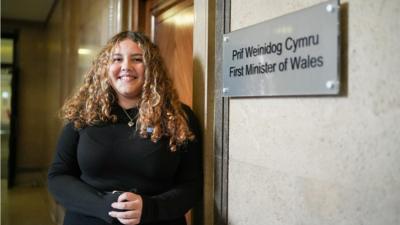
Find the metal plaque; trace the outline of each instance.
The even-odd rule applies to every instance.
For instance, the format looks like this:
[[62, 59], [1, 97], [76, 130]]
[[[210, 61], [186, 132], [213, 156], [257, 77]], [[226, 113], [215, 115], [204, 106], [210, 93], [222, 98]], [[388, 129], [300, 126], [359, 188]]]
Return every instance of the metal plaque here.
[[223, 96], [280, 96], [303, 95], [334, 95], [339, 93], [339, 64], [340, 60], [339, 37], [339, 0], [331, 0], [330, 1], [267, 21], [232, 32], [224, 35], [223, 46]]

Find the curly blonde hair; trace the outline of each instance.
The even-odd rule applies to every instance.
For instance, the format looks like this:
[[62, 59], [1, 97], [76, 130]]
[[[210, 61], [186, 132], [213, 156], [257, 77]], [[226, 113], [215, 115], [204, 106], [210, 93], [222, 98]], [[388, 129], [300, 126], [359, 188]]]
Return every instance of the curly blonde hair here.
[[138, 105], [139, 113], [137, 120], [137, 129], [141, 137], [148, 138], [147, 128], [152, 127], [153, 131], [150, 137], [153, 142], [157, 142], [163, 136], [169, 137], [169, 146], [171, 151], [176, 151], [177, 147], [184, 144], [188, 141], [194, 140], [194, 135], [189, 128], [187, 117], [178, 98], [178, 96], [168, 75], [161, 56], [158, 47], [153, 43], [143, 34], [139, 32], [125, 31], [117, 34], [105, 45], [94, 60], [90, 68], [85, 75], [83, 84], [77, 93], [66, 101], [61, 111], [61, 117], [73, 123], [76, 128], [81, 128], [94, 125], [100, 122], [116, 122], [117, 118], [116, 115], [111, 114], [111, 107], [117, 100], [117, 96], [109, 81], [108, 74], [108, 70], [111, 63], [111, 56], [116, 46], [125, 39], [129, 39], [138, 44], [143, 53], [143, 60], [145, 68], [145, 79]]

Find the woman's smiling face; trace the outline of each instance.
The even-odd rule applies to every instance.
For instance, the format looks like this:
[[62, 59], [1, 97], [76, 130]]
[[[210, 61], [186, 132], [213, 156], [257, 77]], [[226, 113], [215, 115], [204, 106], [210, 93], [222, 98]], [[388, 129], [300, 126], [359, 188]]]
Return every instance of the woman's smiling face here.
[[141, 49], [138, 44], [134, 42], [130, 39], [125, 39], [117, 44], [113, 53], [112, 54], [112, 61], [108, 71], [110, 83], [117, 95], [119, 104], [124, 107], [131, 106], [137, 104], [141, 94], [143, 85], [145, 80], [145, 69], [143, 57], [143, 53]]

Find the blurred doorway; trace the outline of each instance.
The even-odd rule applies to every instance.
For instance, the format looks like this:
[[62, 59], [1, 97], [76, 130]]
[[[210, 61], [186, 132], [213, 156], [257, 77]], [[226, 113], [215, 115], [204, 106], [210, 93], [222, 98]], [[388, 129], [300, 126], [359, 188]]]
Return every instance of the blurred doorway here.
[[7, 186], [12, 186], [15, 178], [15, 162], [16, 157], [15, 146], [15, 134], [16, 104], [15, 100], [16, 100], [15, 86], [17, 81], [17, 69], [15, 60], [16, 58], [15, 53], [16, 39], [17, 41], [16, 34], [2, 33], [1, 40], [1, 125], [0, 129], [1, 137], [1, 175], [2, 183], [7, 181]]

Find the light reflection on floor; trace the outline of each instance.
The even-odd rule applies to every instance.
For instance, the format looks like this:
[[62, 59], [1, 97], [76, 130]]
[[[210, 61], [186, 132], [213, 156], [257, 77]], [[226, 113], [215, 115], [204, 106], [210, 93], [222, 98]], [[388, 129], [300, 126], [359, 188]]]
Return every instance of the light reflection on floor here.
[[50, 218], [49, 196], [46, 189], [45, 185], [33, 186], [24, 185], [20, 186], [17, 186], [7, 190], [7, 180], [2, 179], [1, 182], [2, 189], [1, 208], [1, 225], [54, 225]]

